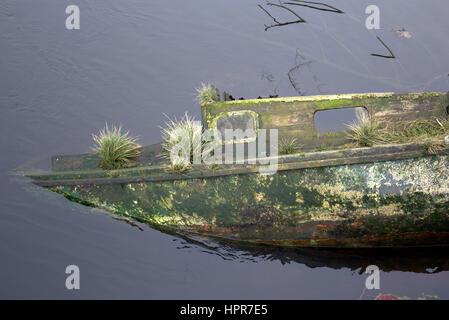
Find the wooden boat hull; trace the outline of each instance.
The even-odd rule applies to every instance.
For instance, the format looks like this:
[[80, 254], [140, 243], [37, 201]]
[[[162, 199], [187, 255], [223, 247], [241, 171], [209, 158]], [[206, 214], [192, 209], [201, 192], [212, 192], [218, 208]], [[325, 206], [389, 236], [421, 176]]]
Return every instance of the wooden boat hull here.
[[128, 216], [148, 223], [162, 230], [173, 232], [202, 234], [237, 241], [286, 246], [311, 247], [393, 247], [449, 244], [449, 156], [429, 156], [425, 157], [389, 161], [329, 166], [281, 171], [273, 175], [262, 175], [255, 173], [179, 180], [124, 182], [105, 184], [88, 183], [57, 185], [48, 186], [51, 190], [61, 193], [71, 200], [106, 209], [123, 216]]
[[[393, 130], [403, 130], [407, 125], [433, 119], [449, 119], [449, 93], [414, 93], [408, 94], [370, 93], [215, 102], [201, 104], [203, 128], [218, 130], [278, 129], [279, 138], [295, 138], [301, 146], [301, 153], [276, 157], [277, 173], [270, 175], [260, 175], [258, 165], [218, 165], [218, 168], [204, 164], [182, 174], [166, 173], [167, 165], [157, 157], [161, 150], [160, 144], [144, 147], [135, 167], [121, 170], [99, 170], [97, 155], [53, 156], [52, 161], [53, 172], [27, 175], [37, 184], [63, 194], [69, 199], [144, 221], [166, 232], [203, 234], [235, 241], [299, 247], [399, 247], [449, 244], [449, 146], [441, 136], [437, 148], [431, 148], [423, 139], [400, 140], [395, 144], [356, 148], [346, 131], [324, 132], [317, 130], [314, 117], [319, 113], [340, 110], [365, 111], [371, 119]], [[232, 139], [222, 144], [245, 144], [251, 141]], [[259, 136], [254, 134], [251, 139], [257, 140]]]

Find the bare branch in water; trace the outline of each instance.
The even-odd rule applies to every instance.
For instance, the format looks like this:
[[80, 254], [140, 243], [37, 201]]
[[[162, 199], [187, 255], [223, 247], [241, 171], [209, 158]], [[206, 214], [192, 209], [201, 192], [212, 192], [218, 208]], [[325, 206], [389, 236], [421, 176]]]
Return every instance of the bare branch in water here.
[[280, 24], [280, 22], [275, 19], [277, 18], [275, 18], [264, 8], [259, 3], [258, 7], [262, 9], [269, 17], [271, 17], [276, 24]]
[[[299, 95], [305, 95], [305, 92], [302, 92], [301, 88], [300, 88], [298, 83], [296, 82], [294, 78], [294, 74], [298, 71], [299, 71], [302, 66], [309, 65], [313, 62], [310, 60], [307, 61], [300, 53], [298, 49], [296, 51], [295, 62], [295, 66], [288, 71], [287, 75], [291, 85]], [[300, 59], [306, 62], [298, 62], [298, 58], [302, 58]]]
[[294, 11], [291, 9], [283, 5], [282, 1], [279, 1], [279, 4], [272, 3], [267, 1], [267, 5], [272, 6], [274, 6], [282, 8], [290, 12], [297, 17], [299, 22], [306, 22], [305, 20]]
[[[301, 53], [299, 49], [296, 49], [295, 62], [295, 66], [290, 69], [287, 74], [290, 83], [296, 92], [300, 95], [307, 95], [307, 93], [304, 89], [300, 87], [300, 84], [296, 80], [296, 76], [305, 68], [312, 72], [311, 64], [315, 62], [312, 60], [307, 60]], [[326, 93], [320, 88], [327, 85], [321, 82], [316, 74], [312, 74], [312, 81], [309, 80], [308, 83], [313, 82], [317, 89], [320, 94]]]
[[296, 13], [296, 12], [289, 8], [283, 5], [284, 4], [280, 1], [279, 0], [279, 4], [272, 3], [267, 1], [266, 5], [269, 6], [273, 6], [285, 9], [294, 15], [298, 18], [298, 20], [285, 22], [280, 22], [267, 11], [263, 6], [259, 5], [257, 6], [266, 13], [275, 23], [276, 24], [268, 25], [264, 25], [265, 27], [265, 31], [273, 27], [277, 27], [282, 26], [299, 23], [305, 23], [306, 21]]
[[387, 50], [389, 51], [390, 55], [391, 56], [376, 54], [370, 54], [373, 56], [385, 58], [389, 58], [394, 59], [395, 57], [395, 56], [388, 46], [383, 42], [379, 36], [376, 36], [376, 37]]
[[[330, 5], [324, 3], [307, 1], [299, 0], [292, 0], [296, 2], [295, 3], [289, 2], [285, 2], [285, 4], [293, 5], [302, 6], [306, 7], [323, 11], [333, 12], [342, 14], [345, 13], [341, 10], [337, 8]], [[312, 5], [321, 5], [326, 7], [328, 8], [322, 8], [314, 6]]]

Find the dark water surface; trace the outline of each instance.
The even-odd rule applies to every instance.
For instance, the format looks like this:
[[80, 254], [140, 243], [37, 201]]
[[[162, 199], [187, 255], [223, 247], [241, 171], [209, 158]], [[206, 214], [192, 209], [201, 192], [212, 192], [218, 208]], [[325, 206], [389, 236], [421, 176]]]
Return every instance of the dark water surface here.
[[[0, 8], [0, 298], [331, 298], [358, 299], [362, 293], [367, 275], [363, 274], [364, 268], [373, 263], [381, 268], [381, 290], [366, 291], [363, 298], [372, 298], [380, 292], [417, 297], [424, 293], [449, 298], [449, 253], [446, 249], [436, 251], [376, 252], [343, 256], [336, 252], [238, 248], [203, 240], [195, 244], [141, 225], [135, 227], [103, 212], [72, 203], [53, 193], [30, 185], [28, 181], [10, 175], [13, 170], [49, 169], [51, 155], [87, 152], [92, 144], [90, 136], [107, 122], [121, 124], [139, 137], [142, 145], [160, 141], [159, 125], [164, 121], [163, 113], [179, 117], [186, 111], [199, 117], [199, 106], [193, 101], [195, 88], [203, 81], [212, 83], [236, 97], [248, 98], [276, 94], [284, 96], [361, 92], [383, 92], [447, 91], [449, 86], [449, 3], [445, 0], [379, 0], [381, 30], [365, 29], [365, 9], [373, 1], [351, 0], [331, 1], [343, 14], [295, 6], [294, 10], [308, 22], [264, 29], [274, 21], [258, 4], [280, 22], [295, 20], [295, 15], [257, 0], [194, 0], [190, 1], [134, 0], [1, 0]], [[71, 264], [79, 265], [81, 272], [81, 290], [70, 291], [65, 288], [65, 267]], [[65, 7], [71, 4], [79, 5], [81, 12], [81, 29], [69, 31], [65, 27]], [[372, 56], [390, 54], [375, 36], [380, 37], [395, 55], [395, 59]], [[410, 32], [411, 38], [404, 37], [404, 32], [392, 32], [403, 28]]]

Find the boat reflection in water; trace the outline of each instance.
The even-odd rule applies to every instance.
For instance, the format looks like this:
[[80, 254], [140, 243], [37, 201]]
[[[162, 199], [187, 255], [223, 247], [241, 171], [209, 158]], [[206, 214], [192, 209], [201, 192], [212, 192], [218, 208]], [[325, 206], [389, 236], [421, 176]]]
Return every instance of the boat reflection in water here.
[[374, 265], [384, 272], [397, 271], [427, 274], [433, 274], [449, 270], [449, 246], [442, 246], [410, 248], [373, 248], [355, 249], [343, 248], [339, 249], [333, 248], [292, 248], [239, 244], [203, 237], [184, 236], [176, 241], [180, 241], [179, 250], [187, 250], [196, 246], [201, 248], [203, 252], [215, 255], [225, 260], [257, 263], [261, 261], [278, 261], [283, 264], [299, 263], [313, 269], [325, 267], [337, 270], [345, 268], [363, 274], [368, 266]]

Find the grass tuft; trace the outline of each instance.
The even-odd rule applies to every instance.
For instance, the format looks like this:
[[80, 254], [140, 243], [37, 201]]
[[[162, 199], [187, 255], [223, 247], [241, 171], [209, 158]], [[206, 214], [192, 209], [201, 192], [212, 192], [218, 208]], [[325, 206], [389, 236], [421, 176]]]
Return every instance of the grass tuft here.
[[395, 129], [387, 131], [385, 135], [388, 142], [393, 143], [417, 142], [424, 143], [428, 153], [433, 155], [438, 154], [445, 150], [447, 147], [444, 140], [445, 136], [449, 134], [449, 121], [436, 118], [433, 120], [416, 120], [408, 123]]
[[[176, 119], [172, 120], [167, 116], [168, 121], [165, 122], [165, 127], [161, 127], [162, 133], [162, 151], [160, 156], [170, 161], [173, 167], [180, 169], [182, 164], [183, 165], [188, 168], [193, 162], [195, 154], [201, 155], [211, 147], [211, 143], [202, 141], [203, 128], [200, 121], [196, 121], [194, 117], [190, 117], [187, 112], [186, 112], [180, 120]], [[171, 159], [172, 150], [176, 152], [173, 148], [180, 146], [181, 141], [187, 142], [182, 144], [183, 148], [178, 151], [177, 158]], [[187, 159], [183, 159], [183, 150], [186, 155], [188, 152], [189, 158]]]
[[196, 100], [201, 104], [215, 102], [220, 101], [220, 98], [218, 90], [213, 85], [209, 84], [201, 83], [201, 87], [197, 88], [196, 89], [197, 94], [196, 96]]
[[297, 139], [293, 137], [283, 137], [279, 142], [279, 153], [283, 155], [292, 154], [294, 154], [298, 152], [300, 148], [299, 147], [297, 143]]
[[347, 125], [349, 129], [348, 133], [350, 138], [356, 143], [360, 146], [364, 147], [368, 147], [383, 142], [382, 135], [382, 129], [379, 123], [367, 115], [366, 112], [357, 112], [356, 116], [356, 120], [352, 123]]
[[424, 141], [424, 144], [428, 154], [432, 155], [436, 155], [441, 153], [445, 151], [447, 147], [447, 146], [444, 140], [440, 139], [436, 139], [434, 138], [432, 139], [428, 139]]
[[449, 135], [449, 121], [436, 118], [432, 120], [416, 120], [403, 124], [395, 126], [391, 124], [383, 127], [364, 113], [357, 113], [357, 120], [353, 123], [348, 125], [350, 138], [360, 146], [371, 146], [384, 143], [406, 143], [410, 142], [423, 143], [426, 148], [428, 153], [433, 155], [443, 152], [447, 147], [445, 140], [445, 136]]
[[104, 129], [100, 131], [98, 135], [93, 134], [92, 136], [95, 143], [96, 144], [93, 149], [99, 156], [99, 167], [106, 170], [120, 169], [121, 168], [128, 167], [131, 163], [132, 159], [137, 157], [141, 154], [140, 145], [136, 143], [137, 138], [129, 136], [129, 132], [122, 133], [122, 126], [113, 126], [110, 128], [107, 123]]
[[436, 119], [434, 120], [416, 120], [407, 124], [403, 127], [396, 131], [396, 136], [394, 137], [398, 140], [410, 140], [410, 138], [419, 137], [428, 138], [432, 138], [441, 136], [448, 132], [449, 132], [449, 121], [445, 120]]
[[191, 169], [191, 168], [190, 164], [187, 164], [183, 162], [178, 162], [180, 163], [172, 163], [167, 167], [166, 171], [170, 173], [177, 174], [181, 174]]

